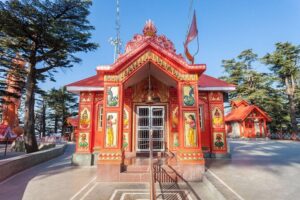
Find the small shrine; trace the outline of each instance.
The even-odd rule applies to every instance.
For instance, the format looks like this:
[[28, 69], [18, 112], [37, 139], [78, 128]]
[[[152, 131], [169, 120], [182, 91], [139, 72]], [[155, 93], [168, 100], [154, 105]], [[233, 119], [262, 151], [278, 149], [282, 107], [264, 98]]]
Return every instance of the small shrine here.
[[225, 116], [226, 132], [229, 137], [243, 137], [247, 138], [266, 137], [268, 132], [267, 123], [271, 121], [271, 117], [257, 106], [253, 105], [250, 105], [247, 101], [243, 100], [238, 100], [234, 101], [231, 101], [232, 111]]
[[113, 64], [104, 66], [97, 66], [95, 75], [67, 85], [67, 90], [79, 94], [79, 114], [76, 143], [76, 152], [73, 156], [73, 163], [79, 165], [97, 165], [98, 171], [98, 181], [143, 181], [143, 176], [134, 175], [127, 177], [122, 173], [125, 168], [141, 157], [149, 155], [150, 134], [152, 134], [154, 152], [158, 155], [165, 156], [173, 160], [169, 163], [178, 171], [185, 180], [200, 180], [204, 171], [204, 157], [226, 157], [228, 153], [225, 130], [224, 111], [224, 93], [235, 89], [235, 86], [204, 74], [206, 68], [206, 64], [189, 64], [182, 55], [177, 53], [173, 44], [166, 36], [157, 34], [157, 30], [152, 21], [147, 21], [142, 34], [137, 34], [127, 43], [124, 54], [120, 55]]

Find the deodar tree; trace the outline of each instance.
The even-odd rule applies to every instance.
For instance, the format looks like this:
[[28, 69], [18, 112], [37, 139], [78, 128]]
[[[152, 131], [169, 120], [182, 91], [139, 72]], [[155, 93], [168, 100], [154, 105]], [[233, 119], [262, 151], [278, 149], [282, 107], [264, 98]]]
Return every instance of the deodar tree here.
[[296, 46], [290, 43], [287, 42], [283, 43], [275, 43], [276, 48], [274, 52], [266, 54], [262, 59], [265, 64], [270, 65], [270, 69], [278, 79], [281, 85], [285, 87], [285, 92], [288, 98], [289, 112], [292, 129], [294, 133], [298, 133], [297, 121], [296, 120], [297, 99], [296, 95], [297, 89], [297, 78], [296, 78], [299, 74], [300, 69], [299, 66], [300, 50], [300, 46]]
[[47, 77], [54, 80], [53, 73], [60, 68], [68, 68], [81, 61], [75, 54], [82, 51], [86, 52], [97, 48], [96, 44], [89, 41], [91, 37], [90, 31], [93, 30], [93, 26], [91, 26], [87, 18], [89, 14], [89, 8], [92, 3], [87, 0], [9, 0], [11, 1], [0, 2], [0, 33], [1, 35], [0, 44], [2, 48], [9, 57], [14, 58], [17, 53], [26, 63], [25, 105], [24, 130], [25, 145], [27, 153], [36, 152], [38, 149], [34, 131], [34, 118], [35, 90], [39, 81]]

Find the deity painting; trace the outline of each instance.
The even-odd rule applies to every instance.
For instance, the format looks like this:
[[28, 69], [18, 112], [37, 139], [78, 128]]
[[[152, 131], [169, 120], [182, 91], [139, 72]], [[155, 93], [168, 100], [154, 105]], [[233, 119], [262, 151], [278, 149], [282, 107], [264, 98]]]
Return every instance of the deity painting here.
[[173, 108], [172, 113], [172, 122], [171, 120], [172, 124], [171, 122], [172, 130], [177, 130], [178, 128], [178, 106], [177, 106]]
[[107, 90], [107, 106], [112, 107], [117, 107], [119, 104], [119, 88], [118, 86], [114, 86], [112, 87], [108, 87]]
[[122, 145], [124, 150], [127, 151], [128, 151], [129, 143], [128, 132], [124, 132], [123, 135], [123, 145]]
[[224, 127], [224, 123], [222, 111], [217, 107], [215, 107], [212, 112], [212, 120], [213, 128], [222, 128]]
[[106, 139], [105, 146], [108, 147], [116, 147], [117, 145], [117, 136], [118, 126], [118, 122], [117, 118], [118, 114], [114, 112], [115, 113], [111, 112], [113, 113], [107, 113], [106, 118]]
[[80, 116], [80, 128], [84, 129], [88, 129], [90, 126], [90, 112], [88, 108], [85, 108], [81, 111]]
[[213, 140], [214, 144], [214, 149], [220, 150], [224, 150], [226, 149], [225, 147], [224, 134], [220, 132], [214, 132], [214, 142]]
[[84, 150], [88, 149], [89, 144], [88, 141], [88, 137], [89, 133], [79, 133], [79, 139], [78, 137], [79, 142], [78, 143], [79, 147], [77, 148]]
[[196, 114], [193, 112], [185, 112], [184, 115], [184, 119], [185, 121], [184, 126], [184, 130], [185, 146], [188, 147], [196, 147], [197, 145], [197, 131]]
[[194, 87], [192, 86], [183, 86], [183, 100], [184, 106], [194, 106], [195, 104], [195, 98]]
[[179, 147], [179, 142], [178, 133], [174, 133], [173, 136], [173, 147]]
[[128, 108], [124, 108], [123, 115], [123, 127], [124, 129], [128, 129], [129, 127], [129, 113], [127, 109]]

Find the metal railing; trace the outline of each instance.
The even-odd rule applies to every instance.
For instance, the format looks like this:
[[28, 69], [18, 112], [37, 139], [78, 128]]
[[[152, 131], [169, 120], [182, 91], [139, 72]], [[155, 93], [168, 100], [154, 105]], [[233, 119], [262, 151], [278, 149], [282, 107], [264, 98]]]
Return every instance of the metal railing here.
[[154, 174], [155, 176], [153, 169], [154, 169], [153, 158], [153, 132], [151, 128], [150, 131], [150, 139], [149, 137], [150, 143], [150, 171], [149, 169], [150, 177], [150, 200], [155, 200], [156, 198], [155, 182], [155, 178]]

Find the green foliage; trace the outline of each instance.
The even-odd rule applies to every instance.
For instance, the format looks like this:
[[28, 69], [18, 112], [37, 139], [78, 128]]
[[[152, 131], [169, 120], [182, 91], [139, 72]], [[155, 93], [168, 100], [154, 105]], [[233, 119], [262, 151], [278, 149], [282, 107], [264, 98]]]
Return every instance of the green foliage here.
[[271, 71], [274, 73], [263, 73], [257, 71], [253, 64], [258, 64], [259, 60], [257, 54], [253, 53], [252, 49], [248, 49], [242, 52], [236, 58], [228, 60], [223, 60], [223, 65], [225, 73], [225, 76], [221, 77], [224, 80], [228, 82], [236, 85], [236, 91], [231, 92], [229, 96], [231, 100], [236, 99], [244, 99], [258, 106], [272, 117], [272, 122], [270, 123], [270, 127], [272, 131], [276, 131], [284, 129], [291, 127], [289, 123], [290, 116], [287, 108], [287, 104], [288, 100], [283, 89], [279, 87], [280, 83], [275, 71]]
[[289, 109], [290, 125], [293, 132], [298, 132], [298, 128], [296, 118], [300, 111], [296, 109], [299, 107], [299, 101], [297, 101], [297, 96], [299, 92], [299, 80], [296, 79], [299, 77], [300, 69], [299, 61], [300, 57], [300, 46], [296, 46], [288, 42], [283, 43], [276, 43], [275, 45], [276, 49], [273, 53], [269, 53], [262, 58], [262, 61], [266, 64], [270, 66], [270, 70], [272, 71], [274, 75], [277, 79], [279, 84], [284, 90], [286, 96], [288, 100], [288, 105], [285, 107]]
[[[77, 99], [75, 95], [67, 91], [66, 92], [66, 87], [63, 87], [59, 89], [54, 89], [54, 88], [49, 91], [46, 97], [47, 104], [48, 106], [51, 110], [49, 118], [53, 121], [57, 120], [58, 121], [54, 123], [54, 126], [58, 126], [59, 121], [61, 125], [60, 128], [62, 132], [63, 135], [65, 133], [65, 129], [67, 126], [67, 118], [73, 116], [78, 115], [77, 110], [78, 106]], [[57, 127], [53, 127], [57, 131], [59, 128]]]
[[25, 61], [26, 65], [25, 105], [24, 124], [24, 133], [27, 152], [32, 152], [37, 151], [37, 147], [34, 132], [34, 116], [35, 94], [38, 82], [48, 79], [55, 80], [52, 74], [61, 68], [68, 68], [72, 67], [74, 63], [80, 62], [80, 58], [76, 57], [76, 53], [81, 52], [87, 52], [96, 49], [97, 45], [89, 41], [91, 37], [90, 31], [94, 29], [89, 23], [87, 17], [89, 14], [89, 8], [93, 2], [85, 0], [12, 0], [8, 1], [0, 1], [0, 63], [1, 69], [4, 69], [17, 54]]

